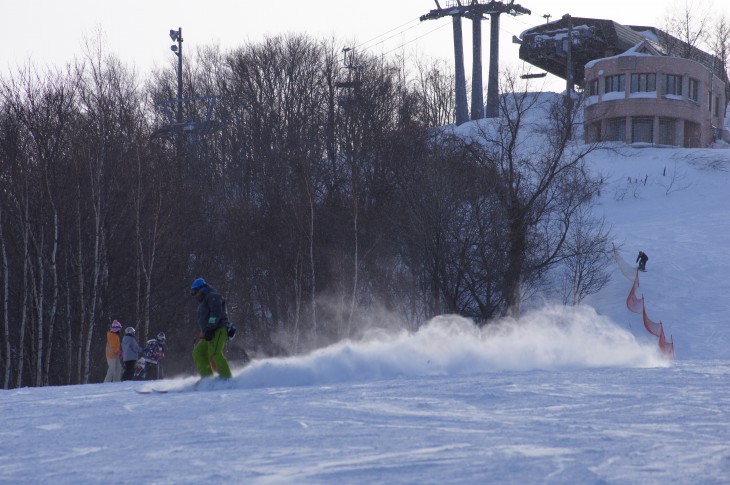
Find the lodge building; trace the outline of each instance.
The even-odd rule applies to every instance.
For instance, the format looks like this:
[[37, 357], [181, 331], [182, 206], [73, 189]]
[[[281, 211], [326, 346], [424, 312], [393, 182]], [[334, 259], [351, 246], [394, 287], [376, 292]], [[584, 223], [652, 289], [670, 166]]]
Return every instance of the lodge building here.
[[[717, 58], [695, 48], [691, 48], [681, 41], [653, 27], [625, 26], [606, 20], [575, 18], [564, 18], [558, 21], [533, 28], [523, 33], [520, 54], [522, 59], [564, 79], [571, 64], [575, 83], [583, 87], [585, 99], [584, 118], [585, 142], [618, 141], [636, 145], [691, 147], [704, 147], [719, 139], [730, 142], [730, 134], [724, 127], [728, 80], [724, 67]], [[572, 50], [568, 56], [568, 39]]]

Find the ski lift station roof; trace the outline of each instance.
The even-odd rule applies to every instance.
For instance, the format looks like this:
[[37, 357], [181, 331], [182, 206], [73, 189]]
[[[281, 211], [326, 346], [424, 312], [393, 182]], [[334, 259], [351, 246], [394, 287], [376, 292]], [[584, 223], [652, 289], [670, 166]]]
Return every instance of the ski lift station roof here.
[[720, 62], [716, 57], [689, 45], [655, 27], [645, 26], [622, 25], [611, 20], [574, 17], [566, 16], [560, 19], [526, 30], [520, 36], [520, 44], [519, 55], [520, 59], [563, 79], [567, 79], [567, 48], [569, 34], [572, 39], [571, 55], [573, 68], [573, 78], [577, 85], [582, 85], [584, 78], [584, 67], [588, 62], [598, 59], [615, 56], [625, 52], [640, 43], [649, 42], [660, 55], [689, 58], [697, 61], [704, 65], [727, 84], [728, 78]]

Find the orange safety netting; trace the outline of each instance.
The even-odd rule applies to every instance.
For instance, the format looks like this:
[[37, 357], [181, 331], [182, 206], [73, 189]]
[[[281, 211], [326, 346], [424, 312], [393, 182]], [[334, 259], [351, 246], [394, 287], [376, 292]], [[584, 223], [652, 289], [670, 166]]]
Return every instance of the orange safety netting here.
[[632, 288], [627, 298], [626, 302], [627, 308], [631, 311], [635, 313], [642, 313], [644, 304], [643, 303], [643, 298], [637, 298], [636, 291], [639, 286], [639, 281], [638, 272], [637, 270]]
[[660, 350], [668, 357], [671, 359], [675, 359], [673, 336], [670, 336], [670, 341], [668, 342], [666, 340], [662, 325], [660, 325], [659, 346]]
[[638, 271], [636, 271], [632, 288], [626, 300], [626, 305], [629, 310], [635, 313], [641, 313], [644, 326], [648, 332], [658, 338], [658, 344], [661, 352], [670, 359], [675, 359], [675, 354], [673, 338], [671, 335], [669, 341], [666, 340], [662, 322], [655, 322], [650, 319], [646, 312], [644, 296], [638, 297], [637, 291], [640, 285]]
[[614, 244], [612, 250], [615, 261], [621, 273], [630, 281], [634, 278], [634, 275], [636, 271], [636, 266], [629, 263], [620, 255], [617, 249]]
[[660, 335], [662, 325], [661, 321], [657, 323], [651, 320], [648, 316], [646, 312], [645, 305], [643, 305], [643, 321], [644, 325], [648, 332], [655, 336], [659, 337]]

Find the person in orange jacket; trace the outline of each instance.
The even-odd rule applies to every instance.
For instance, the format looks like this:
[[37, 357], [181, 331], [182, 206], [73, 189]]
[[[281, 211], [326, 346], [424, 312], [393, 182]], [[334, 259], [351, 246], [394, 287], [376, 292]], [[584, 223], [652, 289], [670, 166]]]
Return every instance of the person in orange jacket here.
[[114, 320], [109, 331], [107, 332], [106, 355], [108, 366], [108, 368], [104, 382], [120, 382], [121, 380], [122, 369], [121, 358], [121, 349], [119, 333], [122, 327], [121, 323], [116, 320]]

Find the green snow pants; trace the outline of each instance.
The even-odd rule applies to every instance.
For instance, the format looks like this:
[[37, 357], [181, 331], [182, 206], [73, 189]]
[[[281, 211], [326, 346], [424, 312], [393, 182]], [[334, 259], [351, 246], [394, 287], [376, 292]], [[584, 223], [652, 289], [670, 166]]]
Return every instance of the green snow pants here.
[[228, 336], [226, 327], [221, 327], [215, 331], [213, 338], [209, 341], [202, 339], [196, 344], [192, 354], [194, 362], [201, 377], [207, 377], [212, 375], [215, 369], [222, 378], [230, 378], [232, 375], [229, 365], [223, 353], [225, 343], [228, 339]]

